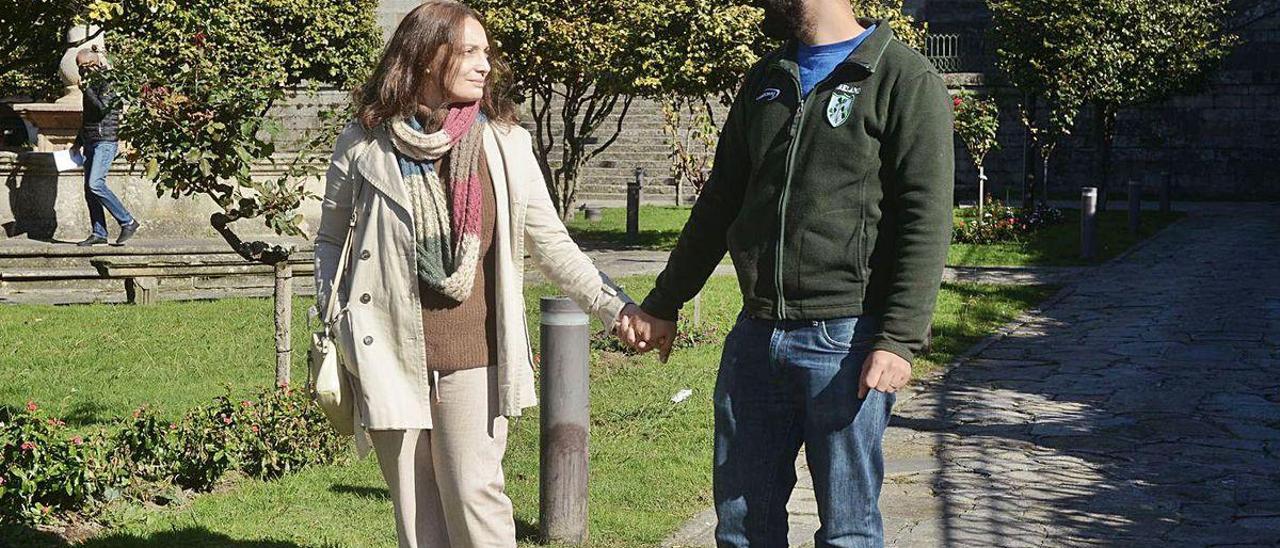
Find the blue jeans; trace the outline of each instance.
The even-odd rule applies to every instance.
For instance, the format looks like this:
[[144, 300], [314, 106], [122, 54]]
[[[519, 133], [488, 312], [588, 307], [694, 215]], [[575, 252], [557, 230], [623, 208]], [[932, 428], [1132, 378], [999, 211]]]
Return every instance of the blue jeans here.
[[814, 486], [821, 525], [814, 538], [817, 547], [882, 547], [883, 529], [878, 503], [883, 477], [882, 441], [895, 396], [872, 390], [865, 400], [857, 399], [861, 368], [878, 327], [873, 317], [817, 321], [776, 321], [755, 319], [742, 315], [727, 339], [715, 389], [714, 499], [718, 520], [716, 538], [718, 547], [787, 547], [787, 504], [797, 479], [794, 464], [803, 443]]
[[90, 141], [84, 145], [85, 196], [94, 236], [106, 238], [108, 234], [105, 222], [104, 206], [121, 226], [131, 224], [134, 220], [122, 203], [108, 187], [106, 181], [110, 167], [118, 152], [118, 143], [114, 141]]

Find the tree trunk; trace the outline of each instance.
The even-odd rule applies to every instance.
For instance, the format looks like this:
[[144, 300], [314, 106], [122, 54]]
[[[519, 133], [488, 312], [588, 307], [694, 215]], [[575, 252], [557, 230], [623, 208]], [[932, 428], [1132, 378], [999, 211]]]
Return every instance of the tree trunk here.
[[1041, 191], [1037, 197], [1038, 203], [1041, 207], [1047, 207], [1048, 203], [1048, 185], [1049, 179], [1050, 157], [1051, 151], [1047, 154], [1041, 156], [1041, 163], [1042, 175], [1040, 179]]
[[986, 188], [985, 190], [987, 178], [985, 174], [984, 166], [980, 164], [978, 167], [979, 172], [978, 179], [977, 221], [979, 225], [983, 224], [983, 214]]
[[290, 381], [291, 355], [292, 286], [293, 268], [288, 261], [283, 261], [275, 264], [275, 288], [274, 293], [276, 360], [276, 387], [285, 387], [289, 385]]
[[1100, 176], [1097, 182], [1099, 189], [1097, 211], [1106, 211], [1108, 203], [1108, 192], [1110, 187], [1116, 112], [1113, 106], [1100, 104], [1095, 106], [1095, 142], [1098, 152], [1098, 161], [1097, 172]]
[[1036, 100], [1035, 96], [1028, 94], [1024, 94], [1025, 111], [1023, 148], [1024, 152], [1023, 156], [1022, 207], [1028, 209], [1032, 208], [1036, 178], [1036, 159], [1040, 157], [1036, 140], [1033, 138], [1030, 124], [1035, 122]]

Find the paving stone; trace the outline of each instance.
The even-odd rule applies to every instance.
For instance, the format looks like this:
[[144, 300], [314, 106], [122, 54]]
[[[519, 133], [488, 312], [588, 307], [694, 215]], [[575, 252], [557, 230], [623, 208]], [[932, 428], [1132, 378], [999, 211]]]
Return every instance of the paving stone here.
[[[889, 546], [1274, 546], [1280, 543], [1280, 286], [1273, 273], [1280, 272], [1280, 254], [1258, 251], [1280, 249], [1280, 204], [1258, 204], [1245, 216], [1226, 210], [1193, 215], [1123, 259], [1077, 274], [1071, 294], [1031, 316], [1009, 336], [996, 340], [972, 358], [935, 378], [898, 406], [886, 444], [887, 470], [904, 470], [886, 484], [881, 503]], [[794, 523], [814, 527], [812, 516], [793, 516]]]

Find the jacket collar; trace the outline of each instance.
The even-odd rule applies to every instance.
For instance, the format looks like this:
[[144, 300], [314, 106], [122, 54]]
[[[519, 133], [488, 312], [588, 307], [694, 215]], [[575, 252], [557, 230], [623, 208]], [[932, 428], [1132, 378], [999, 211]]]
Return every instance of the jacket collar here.
[[[865, 28], [876, 27], [864, 40], [846, 59], [843, 63], [856, 65], [862, 67], [869, 73], [874, 73], [882, 59], [884, 52], [895, 36], [888, 20], [884, 19], [876, 20], [864, 18], [857, 18], [859, 24]], [[793, 74], [798, 78], [799, 68], [794, 55], [798, 42], [794, 39], [790, 39], [784, 46], [774, 53], [774, 58], [770, 63], [770, 67], [782, 69]]]

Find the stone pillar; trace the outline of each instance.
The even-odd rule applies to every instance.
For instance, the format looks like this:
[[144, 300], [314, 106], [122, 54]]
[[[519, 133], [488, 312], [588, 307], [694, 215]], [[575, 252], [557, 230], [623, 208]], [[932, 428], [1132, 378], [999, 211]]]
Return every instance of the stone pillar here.
[[376, 14], [377, 22], [382, 31], [384, 42], [388, 41], [403, 18], [407, 13], [421, 4], [421, 0], [380, 0]]

